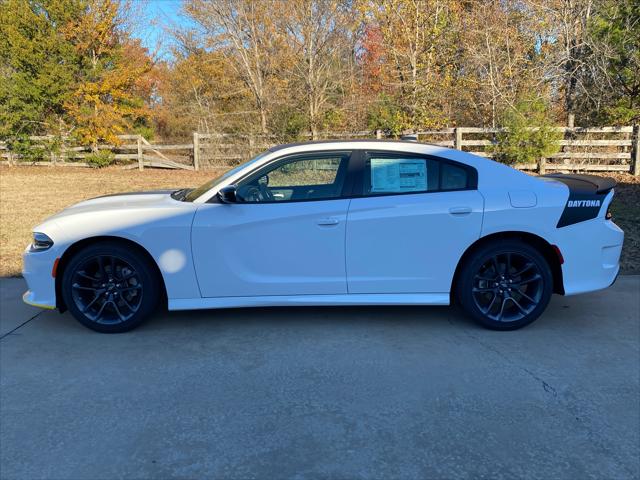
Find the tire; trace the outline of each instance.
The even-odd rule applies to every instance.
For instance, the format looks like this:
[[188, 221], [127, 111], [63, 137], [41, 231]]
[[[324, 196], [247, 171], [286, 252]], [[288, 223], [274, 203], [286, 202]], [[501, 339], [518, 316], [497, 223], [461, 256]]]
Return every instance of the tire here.
[[83, 325], [93, 330], [103, 333], [119, 333], [131, 330], [140, 325], [155, 309], [159, 303], [161, 284], [155, 269], [148, 258], [137, 250], [115, 241], [106, 241], [87, 246], [75, 253], [64, 269], [61, 286], [62, 296], [67, 307], [74, 317]]
[[495, 330], [514, 330], [528, 325], [537, 319], [547, 307], [553, 290], [553, 279], [550, 267], [543, 255], [536, 249], [528, 244], [518, 240], [506, 240], [481, 246], [466, 259], [461, 269], [456, 286], [457, 297], [464, 310], [477, 322], [487, 328]]

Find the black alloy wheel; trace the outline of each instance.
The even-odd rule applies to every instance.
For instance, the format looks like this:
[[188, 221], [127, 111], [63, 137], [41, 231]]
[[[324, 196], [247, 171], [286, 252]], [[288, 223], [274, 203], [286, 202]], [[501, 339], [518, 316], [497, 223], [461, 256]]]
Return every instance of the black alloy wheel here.
[[489, 328], [501, 330], [509, 330], [519, 328], [533, 322], [544, 310], [549, 302], [552, 291], [552, 275], [548, 263], [542, 254], [533, 247], [523, 242], [514, 240], [494, 245], [488, 245], [478, 251], [463, 268], [457, 289], [460, 302], [467, 312], [483, 325]]
[[160, 299], [160, 280], [151, 261], [144, 252], [115, 241], [107, 241], [94, 244], [84, 248], [74, 255], [64, 269], [62, 280], [62, 293], [66, 306], [78, 321], [89, 328], [106, 333], [116, 333], [130, 330], [142, 323], [157, 306]]
[[520, 253], [514, 252], [508, 252], [495, 255], [485, 262], [474, 277], [474, 285], [472, 290], [476, 306], [489, 318], [496, 321], [507, 322], [518, 321], [530, 314], [539, 304], [543, 291], [543, 285], [542, 276], [532, 259]]
[[72, 284], [72, 297], [77, 308], [88, 318], [97, 323], [109, 325], [125, 322], [131, 318], [139, 311], [144, 293], [139, 274], [132, 266], [123, 259], [114, 255], [100, 255], [85, 259], [73, 273]]

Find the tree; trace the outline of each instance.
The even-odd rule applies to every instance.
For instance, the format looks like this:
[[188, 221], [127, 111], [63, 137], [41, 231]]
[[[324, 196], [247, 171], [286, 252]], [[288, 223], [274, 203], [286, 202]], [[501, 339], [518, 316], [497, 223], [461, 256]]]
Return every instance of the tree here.
[[537, 162], [538, 159], [548, 157], [559, 151], [560, 145], [561, 133], [554, 128], [548, 113], [548, 107], [541, 98], [530, 98], [518, 101], [513, 108], [506, 110], [501, 117], [501, 125], [505, 130], [497, 134], [497, 142], [492, 148], [496, 160], [508, 164]]
[[96, 151], [99, 140], [117, 144], [117, 134], [124, 132], [146, 116], [147, 112], [143, 100], [138, 94], [141, 80], [151, 70], [151, 62], [138, 42], [129, 39], [121, 29], [119, 14], [120, 3], [116, 0], [90, 0], [86, 4], [83, 16], [65, 28], [66, 38], [73, 44], [77, 60], [80, 66], [80, 78], [73, 94], [65, 103], [65, 108], [76, 125], [75, 136], [83, 143], [90, 143]]
[[71, 134], [95, 147], [99, 141], [115, 141], [115, 135], [145, 122], [144, 95], [150, 95], [149, 87], [144, 85], [145, 76], [152, 66], [147, 53], [123, 27], [121, 12], [124, 5], [118, 0], [3, 0], [0, 17], [0, 135], [56, 134], [60, 137]]
[[583, 115], [587, 121], [626, 124], [640, 122], [640, 3], [632, 0], [605, 0], [598, 3], [588, 25], [588, 40], [590, 52], [587, 77], [584, 81], [586, 93], [581, 103]]
[[465, 123], [496, 127], [504, 111], [514, 110], [517, 103], [534, 92], [541, 92], [545, 96], [550, 93], [547, 87], [546, 62], [549, 52], [549, 45], [541, 40], [544, 23], [522, 2], [506, 1], [476, 3], [465, 12], [461, 29], [460, 62], [460, 77], [455, 99], [459, 99], [455, 112], [468, 112], [466, 116], [462, 116], [457, 119]]
[[323, 116], [327, 112], [331, 96], [337, 94], [345, 80], [345, 69], [348, 64], [348, 58], [351, 53], [350, 46], [351, 24], [354, 14], [348, 3], [335, 0], [302, 0], [294, 2], [281, 1], [279, 5], [281, 24], [287, 35], [287, 43], [292, 49], [292, 61], [291, 72], [306, 100], [309, 127], [314, 139], [318, 138], [318, 132]]
[[271, 2], [257, 2], [250, 0], [218, 0], [211, 2], [204, 0], [187, 0], [184, 8], [188, 16], [200, 26], [203, 46], [208, 49], [216, 49], [224, 54], [254, 97], [255, 104], [260, 116], [260, 132], [267, 133], [267, 121], [270, 96], [270, 81], [277, 69], [277, 62], [282, 45], [276, 27]]
[[0, 137], [6, 137], [18, 134], [42, 134], [57, 130], [60, 124], [64, 122], [64, 104], [71, 95], [78, 67], [76, 63], [73, 45], [66, 40], [60, 28], [81, 14], [82, 9], [80, 1], [52, 0], [45, 1], [1, 0], [0, 9]]
[[458, 2], [438, 0], [372, 0], [364, 3], [364, 14], [380, 31], [383, 39], [385, 66], [389, 73], [390, 82], [385, 90], [396, 97], [396, 102], [405, 110], [415, 128], [443, 125], [449, 122], [448, 97], [452, 84], [458, 29], [456, 25]]
[[164, 138], [185, 138], [195, 131], [204, 133], [227, 132], [244, 132], [252, 130], [247, 122], [255, 118], [253, 96], [224, 55], [218, 51], [208, 51], [193, 44], [187, 38], [181, 38], [181, 45], [174, 53], [175, 58], [173, 62], [160, 64], [156, 69], [157, 83], [157, 98], [152, 107], [157, 132]]

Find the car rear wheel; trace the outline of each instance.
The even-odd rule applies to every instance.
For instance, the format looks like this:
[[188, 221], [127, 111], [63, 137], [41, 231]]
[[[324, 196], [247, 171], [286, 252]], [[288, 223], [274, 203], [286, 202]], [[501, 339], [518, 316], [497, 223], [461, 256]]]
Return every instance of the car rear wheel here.
[[545, 258], [538, 250], [523, 242], [515, 240], [509, 240], [483, 246], [473, 253], [462, 268], [456, 290], [460, 302], [465, 311], [479, 323], [488, 328], [498, 330], [511, 330], [523, 327], [531, 323], [539, 317], [549, 303], [553, 288], [552, 272]]
[[101, 242], [84, 248], [76, 253], [71, 259], [64, 270], [62, 281], [62, 294], [68, 309], [79, 322], [90, 329], [105, 333], [116, 333], [128, 331], [140, 325], [158, 305], [160, 284], [154, 269], [147, 258], [136, 251], [116, 242]]

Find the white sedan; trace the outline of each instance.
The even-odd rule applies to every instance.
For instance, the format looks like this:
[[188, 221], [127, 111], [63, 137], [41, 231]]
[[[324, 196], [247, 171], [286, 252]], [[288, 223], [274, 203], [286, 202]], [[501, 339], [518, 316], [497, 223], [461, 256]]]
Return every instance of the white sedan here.
[[59, 212], [34, 229], [33, 241], [24, 254], [24, 275], [29, 287], [23, 301], [41, 307], [70, 311], [83, 325], [101, 332], [122, 332], [136, 327], [161, 304], [172, 310], [270, 306], [378, 305], [447, 305], [456, 300], [478, 322], [491, 329], [510, 330], [532, 323], [544, 310], [552, 293], [571, 295], [607, 288], [617, 277], [624, 234], [611, 220], [608, 210], [616, 183], [606, 178], [578, 175], [530, 176], [507, 166], [465, 152], [408, 141], [365, 141], [316, 142], [278, 146], [196, 189], [119, 194], [87, 200]]

